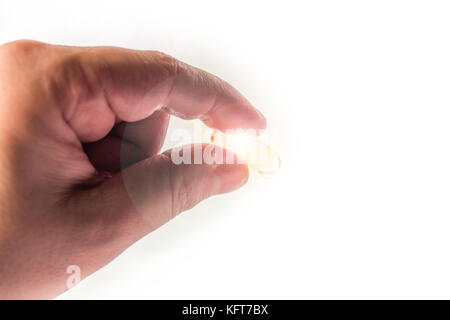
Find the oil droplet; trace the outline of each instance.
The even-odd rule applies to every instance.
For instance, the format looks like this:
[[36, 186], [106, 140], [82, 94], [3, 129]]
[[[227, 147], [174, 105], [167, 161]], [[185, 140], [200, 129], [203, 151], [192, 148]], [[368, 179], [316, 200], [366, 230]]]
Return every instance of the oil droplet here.
[[270, 146], [258, 140], [254, 137], [243, 135], [227, 134], [217, 130], [213, 130], [210, 135], [209, 141], [212, 143], [230, 151], [236, 154], [240, 160], [245, 162], [248, 166], [250, 168], [258, 172], [264, 176], [270, 176], [276, 173], [279, 169], [281, 165], [281, 159], [274, 149]]

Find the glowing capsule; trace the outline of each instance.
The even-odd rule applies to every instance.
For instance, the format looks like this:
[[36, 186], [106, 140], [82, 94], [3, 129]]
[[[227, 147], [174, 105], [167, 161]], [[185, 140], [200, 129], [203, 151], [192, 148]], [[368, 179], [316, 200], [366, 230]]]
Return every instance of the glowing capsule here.
[[276, 173], [280, 167], [281, 163], [281, 160], [279, 156], [273, 148], [251, 136], [243, 134], [227, 134], [217, 130], [213, 130], [210, 135], [210, 142], [232, 152], [232, 153], [236, 154], [240, 161], [247, 163], [248, 167], [258, 172], [263, 175], [270, 175]]

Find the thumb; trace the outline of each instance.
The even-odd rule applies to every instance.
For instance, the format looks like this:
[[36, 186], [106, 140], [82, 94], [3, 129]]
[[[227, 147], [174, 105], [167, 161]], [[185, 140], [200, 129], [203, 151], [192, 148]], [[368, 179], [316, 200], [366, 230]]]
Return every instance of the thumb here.
[[[248, 169], [246, 164], [209, 164], [204, 161], [200, 164], [193, 164], [194, 155], [199, 149], [203, 153], [209, 145], [197, 145], [183, 146], [183, 151], [188, 150], [191, 155], [192, 164], [175, 164], [171, 157], [172, 149], [163, 153], [141, 161], [127, 168], [96, 188], [85, 192], [90, 193], [86, 201], [86, 206], [94, 207], [103, 226], [99, 232], [105, 231], [109, 233], [113, 230], [119, 241], [129, 245], [168, 221], [181, 212], [191, 208], [201, 201], [213, 195], [229, 192], [234, 190], [245, 184], [248, 178]], [[223, 154], [228, 151], [214, 145], [214, 154]]]

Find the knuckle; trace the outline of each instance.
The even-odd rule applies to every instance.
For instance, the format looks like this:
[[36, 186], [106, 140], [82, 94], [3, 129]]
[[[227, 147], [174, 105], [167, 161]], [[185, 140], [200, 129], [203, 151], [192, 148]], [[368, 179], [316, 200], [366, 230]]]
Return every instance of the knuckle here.
[[202, 170], [201, 166], [188, 168], [182, 166], [172, 165], [174, 167], [173, 172], [171, 177], [172, 181], [172, 218], [182, 212], [192, 208], [204, 199], [208, 197], [208, 191], [203, 186], [208, 181], [204, 181], [205, 177], [205, 172], [201, 172]]
[[152, 51], [152, 55], [154, 60], [162, 67], [164, 68], [172, 74], [177, 73], [182, 66], [180, 62], [180, 61], [169, 55], [159, 51]]
[[0, 46], [0, 64], [1, 70], [8, 71], [19, 71], [23, 74], [31, 75], [34, 78], [38, 77], [40, 80], [40, 87], [44, 92], [52, 101], [62, 105], [75, 99], [73, 98], [88, 99], [98, 92], [98, 81], [91, 69], [86, 66], [86, 62], [81, 53], [77, 50], [67, 47], [59, 47], [32, 40], [17, 40]]
[[[183, 63], [175, 58], [169, 55], [162, 52], [156, 51], [151, 51], [150, 59], [150, 63], [154, 66], [152, 69], [153, 75], [156, 79], [156, 83], [163, 83], [167, 81], [172, 82], [173, 79], [181, 74], [185, 73], [188, 69], [187, 65]], [[146, 57], [149, 58], [148, 54]]]
[[70, 104], [71, 101], [78, 101], [92, 98], [98, 92], [97, 88], [97, 81], [94, 77], [93, 73], [89, 71], [79, 54], [74, 53], [72, 54], [64, 55], [50, 66], [47, 71], [47, 89], [56, 103], [59, 105], [63, 105]]
[[167, 183], [166, 185], [168, 194], [170, 195], [168, 206], [168, 218], [172, 219], [176, 216], [183, 211], [187, 209], [190, 197], [190, 186], [187, 185], [186, 179], [179, 165], [174, 164], [169, 156], [163, 153], [160, 158], [164, 163], [163, 168], [166, 168], [164, 175], [166, 178]]
[[172, 191], [173, 193], [174, 203], [172, 215], [172, 218], [183, 211], [190, 209], [194, 204], [192, 204], [192, 186], [190, 186], [186, 180], [186, 178], [183, 174], [179, 174], [176, 183], [172, 184], [174, 187]]
[[21, 61], [34, 58], [36, 54], [40, 52], [49, 45], [41, 42], [30, 40], [17, 40], [10, 42], [6, 43], [0, 46], [0, 55], [1, 61], [5, 62], [9, 62], [12, 60]]

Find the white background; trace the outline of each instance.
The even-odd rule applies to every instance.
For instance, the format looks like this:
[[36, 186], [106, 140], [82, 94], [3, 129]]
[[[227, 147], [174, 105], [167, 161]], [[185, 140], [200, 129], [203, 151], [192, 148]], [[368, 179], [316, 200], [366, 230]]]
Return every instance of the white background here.
[[[0, 0], [0, 42], [24, 38], [69, 45], [113, 45], [141, 49], [156, 49], [214, 73], [234, 85], [268, 116], [269, 127], [280, 139], [276, 146], [282, 155], [283, 167], [277, 176], [269, 180], [254, 175], [245, 187], [234, 193], [209, 199], [138, 242], [109, 265], [85, 280], [78, 288], [64, 294], [60, 298], [412, 298], [450, 298], [450, 201], [450, 125], [450, 6], [448, 1], [167, 1], [36, 1]], [[172, 121], [171, 130], [178, 125], [182, 121]]]

